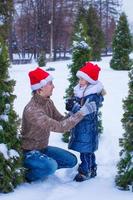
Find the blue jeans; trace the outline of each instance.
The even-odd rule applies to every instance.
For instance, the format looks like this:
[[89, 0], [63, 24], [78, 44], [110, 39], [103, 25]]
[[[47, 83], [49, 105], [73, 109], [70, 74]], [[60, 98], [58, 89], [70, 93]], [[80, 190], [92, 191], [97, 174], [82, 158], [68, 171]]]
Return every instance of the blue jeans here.
[[97, 167], [95, 155], [94, 153], [81, 153], [80, 155], [81, 163], [82, 164], [80, 164], [78, 169], [79, 173], [82, 173], [86, 175], [87, 174], [93, 170]]
[[48, 146], [47, 148], [40, 150], [24, 151], [24, 167], [27, 169], [26, 174], [26, 179], [29, 181], [43, 180], [44, 179], [48, 176], [54, 173], [57, 169], [64, 168], [70, 168], [74, 167], [77, 163], [77, 159], [75, 155], [63, 149], [56, 147]]

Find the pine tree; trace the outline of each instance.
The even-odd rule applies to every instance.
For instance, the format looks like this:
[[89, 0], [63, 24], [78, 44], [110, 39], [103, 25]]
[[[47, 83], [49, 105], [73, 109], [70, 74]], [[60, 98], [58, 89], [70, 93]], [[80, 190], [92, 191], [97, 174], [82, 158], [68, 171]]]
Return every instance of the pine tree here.
[[116, 28], [113, 40], [112, 47], [113, 54], [112, 57], [110, 64], [111, 68], [118, 70], [127, 70], [131, 69], [132, 62], [131, 61], [129, 57], [130, 52], [131, 54], [132, 48], [131, 36], [130, 32], [129, 27], [125, 13], [122, 13], [119, 19], [118, 24], [116, 27]]
[[97, 61], [101, 60], [101, 53], [102, 49], [104, 46], [104, 35], [101, 29], [100, 24], [99, 17], [95, 8], [91, 6], [90, 5], [89, 9], [87, 13], [87, 22], [88, 28], [87, 32], [89, 37], [90, 37], [90, 44], [92, 48], [92, 59], [93, 61]]
[[15, 81], [10, 79], [8, 74], [9, 62], [8, 54], [8, 50], [5, 44], [2, 39], [1, 37], [0, 39], [0, 192], [9, 192], [13, 190], [17, 185], [23, 182], [23, 179], [24, 169], [22, 166], [22, 154], [20, 148], [20, 138], [18, 132], [19, 125], [19, 121], [18, 117], [13, 109], [13, 102], [16, 96], [12, 94], [15, 83]]
[[11, 28], [10, 25], [11, 25], [10, 22], [12, 15], [14, 11], [13, 4], [13, 0], [7, 1], [9, 0], [3, 0], [5, 1], [0, 1], [0, 36], [1, 34], [2, 38], [7, 39], [8, 37], [9, 29]]
[[77, 19], [75, 23], [75, 28], [73, 36], [72, 51], [72, 65], [71, 63], [68, 67], [70, 70], [70, 78], [68, 79], [70, 83], [69, 87], [66, 91], [66, 97], [68, 96], [70, 97], [73, 93], [73, 89], [76, 84], [78, 79], [76, 76], [77, 71], [86, 63], [84, 62], [90, 61], [92, 56], [91, 57], [91, 52], [90, 39], [87, 34], [87, 26], [85, 18], [85, 10], [82, 8], [80, 8], [79, 13], [77, 17]]
[[[91, 58], [91, 48], [89, 45], [89, 38], [87, 35], [87, 29], [85, 19], [85, 10], [82, 8], [81, 8], [77, 17], [77, 19], [75, 23], [75, 28], [73, 36], [72, 53], [72, 65], [71, 63], [68, 67], [70, 70], [70, 78], [68, 79], [70, 84], [67, 90], [66, 91], [66, 98], [69, 97], [73, 95], [73, 89], [76, 84], [78, 79], [76, 76], [77, 71], [85, 64], [85, 62], [89, 61]], [[63, 134], [63, 140], [64, 142], [68, 142], [69, 132]]]
[[46, 55], [44, 51], [42, 51], [39, 56], [37, 60], [38, 64], [40, 67], [44, 67], [46, 64]]
[[128, 96], [123, 102], [123, 107], [125, 112], [124, 112], [122, 120], [123, 127], [125, 131], [124, 135], [123, 133], [123, 138], [120, 139], [120, 145], [122, 148], [122, 149], [120, 153], [120, 160], [118, 164], [118, 174], [116, 177], [116, 185], [120, 188], [125, 190], [129, 190], [131, 189], [133, 193], [133, 67], [132, 69], [129, 73], [129, 79], [130, 77], [129, 86], [129, 92]]

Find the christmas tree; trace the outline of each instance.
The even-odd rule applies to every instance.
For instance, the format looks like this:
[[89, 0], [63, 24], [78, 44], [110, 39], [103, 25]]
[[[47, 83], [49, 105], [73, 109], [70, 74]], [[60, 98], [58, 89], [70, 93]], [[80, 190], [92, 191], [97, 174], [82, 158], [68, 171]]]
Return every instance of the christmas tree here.
[[[85, 62], [89, 61], [91, 58], [91, 48], [89, 45], [89, 38], [87, 34], [87, 25], [85, 19], [85, 11], [82, 7], [79, 11], [75, 24], [74, 32], [73, 36], [72, 51], [72, 65], [71, 63], [68, 67], [70, 70], [70, 78], [68, 79], [70, 84], [69, 85], [68, 89], [66, 91], [66, 97], [64, 98], [71, 97], [73, 94], [73, 89], [76, 84], [78, 79], [76, 76], [77, 71], [85, 64]], [[69, 134], [70, 133], [64, 133], [63, 136], [63, 140], [64, 142], [68, 142]]]
[[43, 67], [46, 65], [46, 55], [44, 51], [42, 51], [37, 59], [38, 65], [38, 66]]
[[123, 13], [122, 13], [119, 19], [118, 24], [116, 27], [115, 33], [113, 38], [112, 49], [113, 53], [112, 58], [110, 64], [111, 68], [118, 70], [127, 70], [131, 69], [132, 62], [131, 61], [129, 57], [130, 52], [131, 54], [132, 48], [131, 36], [128, 24], [126, 15]]
[[101, 55], [102, 49], [104, 46], [104, 35], [100, 26], [99, 15], [98, 17], [97, 11], [94, 7], [93, 8], [91, 4], [87, 12], [87, 31], [88, 35], [90, 38], [90, 44], [92, 48], [92, 59], [93, 61], [97, 61], [101, 60]]
[[13, 109], [13, 104], [15, 97], [12, 93], [13, 93], [13, 90], [15, 83], [12, 79], [11, 81], [8, 74], [8, 69], [10, 65], [9, 62], [8, 54], [8, 50], [2, 38], [0, 38], [0, 192], [9, 192], [13, 190], [17, 185], [23, 182], [23, 178], [24, 170], [22, 166], [22, 155], [20, 147], [19, 129], [19, 121], [18, 117]]
[[85, 18], [85, 10], [82, 8], [81, 8], [77, 17], [77, 19], [75, 23], [75, 27], [73, 36], [72, 51], [72, 64], [71, 64], [68, 66], [70, 70], [70, 76], [69, 80], [70, 84], [68, 89], [66, 91], [66, 96], [72, 96], [73, 92], [73, 89], [76, 84], [78, 79], [76, 76], [77, 71], [88, 61], [91, 60], [91, 48], [89, 44], [90, 44], [90, 39], [87, 34], [87, 26]]
[[122, 148], [121, 152], [120, 153], [120, 160], [118, 164], [118, 173], [116, 177], [116, 185], [120, 188], [126, 190], [131, 190], [133, 193], [133, 68], [129, 73], [129, 79], [130, 77], [129, 86], [129, 92], [128, 96], [123, 102], [124, 113], [123, 116], [122, 121], [123, 127], [125, 131], [123, 135], [123, 138], [120, 139], [120, 145]]

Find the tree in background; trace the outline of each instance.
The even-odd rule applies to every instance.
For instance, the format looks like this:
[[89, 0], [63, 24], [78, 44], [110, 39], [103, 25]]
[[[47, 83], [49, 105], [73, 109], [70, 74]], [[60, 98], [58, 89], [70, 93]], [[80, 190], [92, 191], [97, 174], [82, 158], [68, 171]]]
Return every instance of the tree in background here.
[[70, 43], [71, 35], [73, 28], [73, 22], [77, 13], [79, 1], [75, 0], [49, 0], [51, 1], [45, 0], [29, 0], [31, 1], [23, 0], [14, 0], [14, 7], [16, 8], [13, 23], [13, 40], [17, 48], [11, 50], [13, 51], [17, 50], [17, 51], [21, 56], [22, 52], [24, 56], [27, 52], [33, 56], [36, 60], [42, 50], [48, 53], [53, 52], [54, 61], [57, 57], [64, 56], [65, 58], [67, 52], [70, 48]]
[[15, 98], [16, 97], [12, 94], [13, 92], [13, 88], [15, 84], [15, 82], [9, 78], [8, 71], [9, 65], [8, 50], [5, 44], [1, 38], [0, 39], [0, 191], [3, 192], [9, 192], [13, 190], [16, 186], [24, 181], [23, 176], [24, 172], [24, 168], [22, 166], [22, 154], [20, 148], [20, 140], [18, 132], [19, 125], [19, 121], [18, 117], [13, 109], [13, 102]]
[[11, 24], [10, 22], [13, 12], [14, 8], [13, 10], [13, 0], [7, 1], [9, 0], [3, 0], [5, 1], [0, 1], [0, 35], [5, 39], [7, 39], [9, 34], [9, 29], [11, 28]]
[[78, 13], [77, 18], [75, 23], [75, 27], [72, 39], [72, 64], [68, 66], [70, 70], [70, 76], [69, 80], [70, 84], [68, 89], [66, 91], [66, 97], [71, 96], [72, 96], [73, 92], [73, 89], [76, 84], [78, 79], [76, 76], [77, 71], [86, 63], [84, 62], [90, 61], [92, 57], [91, 54], [90, 38], [88, 37], [87, 32], [87, 24], [85, 18], [86, 14], [85, 16], [86, 11], [82, 8], [79, 9], [79, 15]]
[[[100, 17], [101, 21], [102, 29], [104, 33], [105, 41], [105, 53], [107, 56], [108, 52], [112, 49], [112, 39], [114, 34], [115, 28], [115, 26], [112, 26], [112, 19], [113, 19], [115, 24], [117, 23], [120, 13], [121, 0], [96, 0], [97, 2], [101, 2], [100, 5], [101, 3], [100, 10]], [[110, 30], [111, 27], [111, 32]], [[111, 42], [110, 40], [111, 38]]]
[[[70, 70], [70, 78], [68, 79], [70, 84], [69, 85], [68, 89], [66, 91], [66, 98], [69, 97], [71, 97], [73, 94], [73, 88], [74, 88], [76, 84], [78, 79], [76, 76], [77, 71], [88, 61], [91, 60], [91, 48], [89, 45], [89, 38], [87, 34], [87, 27], [86, 29], [87, 24], [85, 22], [85, 17], [84, 19], [85, 14], [85, 10], [81, 8], [77, 17], [77, 19], [75, 23], [75, 28], [73, 36], [73, 41], [72, 48], [73, 46], [72, 53], [72, 64], [71, 64], [68, 66]], [[68, 142], [69, 133], [64, 133], [63, 136], [63, 141]]]
[[87, 22], [88, 28], [87, 32], [89, 37], [90, 37], [90, 44], [92, 48], [92, 59], [93, 61], [97, 61], [101, 60], [101, 53], [104, 46], [104, 35], [101, 28], [100, 24], [99, 17], [95, 8], [91, 5], [90, 6], [87, 12]]
[[[52, 1], [32, 0], [29, 1], [25, 0], [15, 0], [14, 3], [15, 10], [15, 14], [12, 20], [12, 31], [10, 30], [11, 35], [10, 38], [10, 46], [12, 46], [12, 43], [15, 44], [10, 51], [10, 55], [15, 52], [19, 52], [17, 54], [25, 56], [26, 53], [28, 53], [36, 59], [42, 49], [48, 54], [52, 48], [53, 50], [54, 60], [61, 57], [63, 52], [65, 57], [70, 48], [70, 44], [71, 36], [73, 32], [73, 27], [79, 8], [82, 7], [86, 9], [91, 5], [97, 10], [97, 14], [99, 19], [101, 28], [104, 33], [105, 43], [105, 53], [107, 54], [109, 49], [111, 49], [111, 45], [112, 35], [114, 31], [114, 26], [112, 26], [112, 18], [115, 24], [118, 20], [120, 4], [121, 0], [66, 0], [50, 0]], [[49, 45], [53, 43], [53, 48]], [[6, 0], [5, 1], [10, 2]]]
[[[108, 54], [112, 48], [112, 38], [114, 33], [115, 27], [116, 22], [118, 21], [120, 9], [122, 3], [121, 0], [88, 0], [90, 6], [91, 4], [96, 10], [100, 24], [101, 30], [103, 31], [104, 35], [104, 41], [105, 45], [104, 50], [104, 54]], [[112, 23], [113, 21], [113, 25]]]
[[38, 65], [38, 66], [43, 67], [46, 65], [46, 55], [44, 51], [42, 51], [37, 59]]
[[122, 148], [122, 149], [120, 153], [120, 160], [118, 164], [118, 173], [115, 180], [116, 182], [116, 184], [120, 189], [129, 190], [133, 191], [133, 67], [132, 69], [129, 73], [129, 77], [130, 79], [129, 84], [129, 88], [128, 97], [122, 102], [124, 103], [123, 106], [125, 113], [124, 111], [122, 122], [125, 133], [123, 134], [123, 138], [120, 139], [120, 145]]
[[130, 52], [131, 54], [132, 48], [131, 36], [127, 20], [125, 13], [122, 13], [119, 19], [118, 24], [116, 28], [113, 40], [112, 49], [113, 53], [112, 58], [110, 62], [111, 69], [112, 68], [118, 70], [129, 70], [131, 67], [132, 63], [129, 57]]
[[11, 13], [13, 13], [13, 0], [9, 1], [5, 0], [0, 2], [0, 192], [8, 192], [13, 190], [18, 184], [22, 183], [24, 179], [23, 180], [24, 169], [22, 166], [22, 156], [20, 148], [20, 141], [18, 133], [19, 124], [19, 120], [18, 117], [13, 109], [13, 104], [15, 97], [12, 93], [13, 93], [13, 90], [15, 83], [12, 79], [11, 81], [8, 74], [8, 69], [10, 65], [9, 62], [9, 58], [8, 51], [6, 43], [8, 41], [9, 37], [9, 30], [11, 27], [10, 18], [11, 20]]

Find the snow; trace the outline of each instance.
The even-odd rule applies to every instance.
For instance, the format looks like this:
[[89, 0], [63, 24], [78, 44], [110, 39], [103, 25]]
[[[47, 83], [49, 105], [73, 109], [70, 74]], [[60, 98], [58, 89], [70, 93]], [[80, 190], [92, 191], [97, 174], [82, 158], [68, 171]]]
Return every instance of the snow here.
[[0, 55], [2, 51], [2, 48], [0, 48]]
[[9, 152], [7, 146], [7, 145], [3, 143], [1, 143], [0, 146], [0, 153], [2, 153], [5, 159], [15, 158], [19, 157], [19, 155], [17, 151], [13, 149], [12, 148]]
[[80, 41], [75, 41], [73, 42], [73, 46], [76, 50], [76, 48], [81, 48], [86, 49], [90, 48], [88, 44], [84, 41], [78, 42]]
[[0, 146], [0, 153], [2, 153], [5, 159], [8, 159], [9, 158], [8, 153], [8, 151], [7, 146], [3, 143], [1, 143]]
[[0, 116], [0, 120], [2, 120], [6, 122], [10, 119], [9, 118], [8, 115], [4, 114], [3, 114], [1, 115]]
[[9, 152], [10, 158], [15, 158], [19, 157], [19, 155], [17, 151], [13, 149], [12, 148]]
[[5, 96], [9, 96], [11, 95], [7, 92], [3, 92], [2, 95]]
[[[102, 118], [104, 130], [103, 134], [100, 139], [99, 144], [99, 148], [96, 154], [98, 166], [98, 174], [96, 178], [80, 183], [74, 182], [73, 179], [74, 175], [76, 174], [77, 166], [72, 169], [63, 169], [57, 170], [55, 174], [48, 177], [45, 181], [41, 182], [31, 183], [25, 183], [17, 187], [14, 192], [7, 194], [0, 194], [0, 199], [3, 200], [44, 200], [71, 200], [75, 199], [77, 200], [81, 200], [81, 198], [85, 200], [91, 199], [96, 200], [131, 200], [133, 197], [133, 193], [129, 191], [124, 191], [118, 190], [115, 186], [114, 179], [117, 172], [116, 164], [119, 160], [119, 154], [120, 148], [118, 143], [121, 136], [124, 131], [122, 127], [121, 120], [123, 114], [122, 101], [128, 94], [128, 83], [129, 79], [128, 75], [128, 71], [115, 71], [109, 68], [109, 62], [112, 57], [105, 57], [99, 62], [95, 62], [102, 68], [99, 80], [103, 83], [103, 84], [107, 93], [102, 109]], [[28, 76], [28, 72], [33, 69], [37, 67], [36, 62], [28, 65], [15, 65], [10, 68], [10, 77], [16, 80], [16, 84], [14, 92], [17, 96], [17, 98], [14, 103], [14, 107], [21, 119], [23, 109], [31, 97], [31, 90]], [[72, 62], [67, 60], [68, 61], [62, 61], [47, 63], [46, 67], [54, 67], [55, 71], [48, 72], [54, 77], [54, 83], [55, 87], [52, 98], [55, 104], [59, 111], [63, 114], [65, 111], [65, 109], [63, 96], [65, 96], [65, 90], [68, 86], [69, 69], [68, 71], [67, 65]], [[60, 133], [51, 133], [50, 141], [49, 144], [55, 146], [67, 149], [67, 144], [62, 142]], [[79, 153], [72, 151], [79, 158]]]

